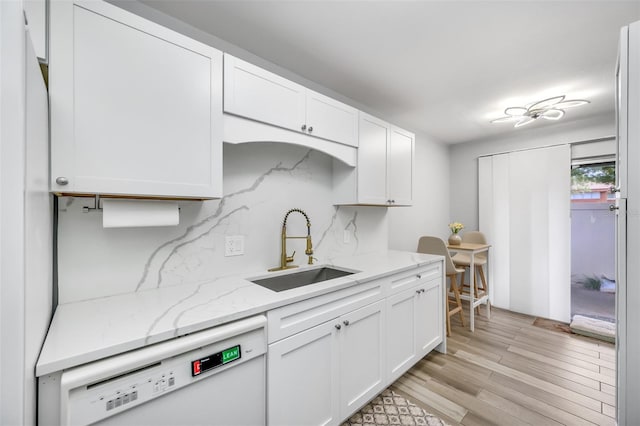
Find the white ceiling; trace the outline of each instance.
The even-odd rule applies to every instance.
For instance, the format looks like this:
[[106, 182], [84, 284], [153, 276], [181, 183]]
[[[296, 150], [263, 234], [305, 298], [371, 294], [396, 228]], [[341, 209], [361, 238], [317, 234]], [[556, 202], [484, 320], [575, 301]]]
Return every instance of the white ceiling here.
[[[560, 123], [604, 114], [614, 117], [614, 79], [619, 28], [640, 19], [640, 1], [272, 1], [142, 0], [148, 5], [205, 31], [384, 114], [385, 118], [446, 143], [463, 142], [520, 131], [508, 123], [490, 124], [490, 120], [501, 116], [507, 106], [520, 106], [557, 95], [591, 100], [591, 104], [568, 110]], [[538, 120], [525, 128], [555, 124], [545, 120]]]

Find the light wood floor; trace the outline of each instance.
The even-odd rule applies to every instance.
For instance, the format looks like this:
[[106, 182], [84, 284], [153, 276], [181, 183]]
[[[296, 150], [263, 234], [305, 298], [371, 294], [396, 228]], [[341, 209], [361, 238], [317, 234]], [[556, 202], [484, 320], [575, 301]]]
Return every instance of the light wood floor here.
[[448, 355], [432, 352], [392, 385], [392, 389], [451, 424], [476, 425], [498, 424], [503, 425], [592, 425], [615, 425], [615, 345], [592, 339], [542, 328], [532, 325], [536, 318], [493, 308], [490, 322], [486, 320], [484, 306], [480, 314], [476, 316], [474, 333], [460, 326], [457, 316], [452, 318], [452, 336], [447, 339]]

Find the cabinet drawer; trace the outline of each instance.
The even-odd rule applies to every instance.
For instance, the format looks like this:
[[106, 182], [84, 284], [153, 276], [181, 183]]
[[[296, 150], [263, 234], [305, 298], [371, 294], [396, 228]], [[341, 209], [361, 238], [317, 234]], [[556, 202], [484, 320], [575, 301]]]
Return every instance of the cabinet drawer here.
[[292, 335], [376, 301], [382, 299], [382, 288], [380, 279], [370, 282], [333, 292], [279, 308], [268, 312], [268, 341], [271, 343]]
[[388, 295], [392, 295], [414, 286], [421, 282], [427, 282], [436, 279], [441, 279], [442, 275], [442, 262], [437, 262], [427, 266], [401, 274], [394, 275], [387, 284], [386, 293]]

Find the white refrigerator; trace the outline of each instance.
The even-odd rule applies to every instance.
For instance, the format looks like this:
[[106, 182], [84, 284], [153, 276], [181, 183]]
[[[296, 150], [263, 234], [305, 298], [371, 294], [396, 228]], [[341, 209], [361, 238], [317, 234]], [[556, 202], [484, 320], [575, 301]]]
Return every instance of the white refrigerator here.
[[617, 210], [616, 227], [617, 236], [616, 271], [617, 290], [616, 295], [617, 339], [617, 424], [622, 425], [633, 425], [640, 424], [640, 347], [640, 22], [636, 22], [621, 30], [616, 78], [617, 159], [616, 188], [618, 195], [616, 205]]

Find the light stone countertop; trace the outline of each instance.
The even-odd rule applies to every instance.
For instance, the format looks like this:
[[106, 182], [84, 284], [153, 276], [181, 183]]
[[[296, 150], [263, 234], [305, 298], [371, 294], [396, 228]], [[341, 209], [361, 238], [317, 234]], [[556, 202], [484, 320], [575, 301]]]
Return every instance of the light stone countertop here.
[[[282, 292], [274, 292], [251, 282], [247, 278], [260, 278], [277, 274], [263, 271], [218, 279], [201, 283], [166, 287], [59, 305], [55, 313], [36, 367], [36, 377], [52, 373], [201, 330], [268, 311], [272, 309], [403, 271], [407, 271], [441, 260], [440, 256], [394, 251], [384, 252], [333, 259], [332, 263], [323, 265], [361, 271], [354, 274]], [[283, 272], [290, 273], [309, 268], [302, 268]]]

